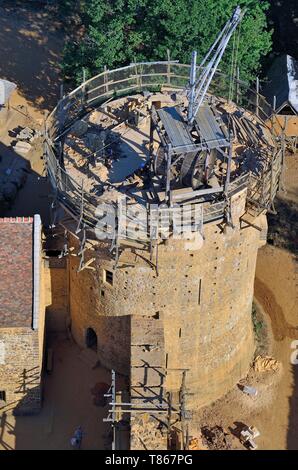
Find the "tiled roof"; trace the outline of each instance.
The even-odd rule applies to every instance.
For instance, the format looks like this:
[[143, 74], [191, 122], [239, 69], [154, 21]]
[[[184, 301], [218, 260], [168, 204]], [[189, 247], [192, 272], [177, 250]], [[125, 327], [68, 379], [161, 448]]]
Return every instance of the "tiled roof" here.
[[15, 218], [0, 218], [0, 328], [19, 327], [31, 327], [32, 323], [33, 289], [33, 218], [29, 217], [17, 217]]

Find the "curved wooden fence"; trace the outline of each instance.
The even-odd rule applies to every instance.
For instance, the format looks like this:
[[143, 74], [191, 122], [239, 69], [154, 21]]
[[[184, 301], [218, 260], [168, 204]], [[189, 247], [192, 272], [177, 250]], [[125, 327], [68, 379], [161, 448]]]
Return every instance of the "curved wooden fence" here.
[[[96, 209], [100, 203], [100, 198], [84, 191], [80, 184], [68, 175], [63, 168], [61, 138], [75, 121], [83, 116], [93, 108], [111, 99], [147, 90], [156, 91], [168, 89], [175, 90], [184, 89], [188, 83], [190, 65], [169, 61], [165, 62], [151, 62], [137, 63], [110, 71], [106, 70], [82, 84], [59, 101], [55, 109], [51, 112], [46, 121], [45, 138], [45, 154], [48, 176], [60, 202], [73, 217], [91, 228], [96, 225]], [[264, 123], [272, 118], [273, 110], [263, 97], [245, 83], [239, 80], [231, 79], [220, 72], [216, 72], [208, 92], [219, 97], [228, 98], [238, 105], [257, 114]], [[204, 218], [206, 222], [212, 220], [212, 213], [216, 212], [216, 219], [224, 214], [225, 206], [221, 204], [220, 214], [211, 207], [209, 212], [208, 207], [204, 208]], [[244, 177], [239, 177], [239, 192], [243, 187]], [[234, 194], [237, 189], [237, 179], [232, 182]], [[250, 179], [246, 178], [246, 187]]]

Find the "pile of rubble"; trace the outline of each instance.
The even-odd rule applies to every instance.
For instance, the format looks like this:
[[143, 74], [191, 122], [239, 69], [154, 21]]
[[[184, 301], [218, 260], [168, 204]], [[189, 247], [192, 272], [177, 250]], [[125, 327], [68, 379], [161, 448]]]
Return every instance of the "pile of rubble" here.
[[232, 450], [232, 437], [229, 433], [225, 432], [223, 428], [219, 426], [210, 427], [204, 426], [201, 430], [203, 438], [203, 444], [207, 446], [211, 450]]
[[257, 356], [254, 361], [253, 366], [254, 371], [257, 372], [273, 371], [274, 372], [278, 371], [280, 367], [280, 363], [275, 359], [271, 357], [267, 356], [261, 357], [263, 356]]
[[163, 450], [167, 448], [167, 435], [165, 427], [159, 427], [157, 421], [146, 413], [145, 413], [140, 416], [133, 417], [131, 421], [131, 449], [136, 450]]
[[15, 152], [19, 154], [24, 155], [28, 153], [31, 149], [34, 142], [41, 134], [40, 132], [28, 127], [26, 127], [17, 132], [16, 131], [15, 139], [16, 137], [16, 141], [12, 146]]

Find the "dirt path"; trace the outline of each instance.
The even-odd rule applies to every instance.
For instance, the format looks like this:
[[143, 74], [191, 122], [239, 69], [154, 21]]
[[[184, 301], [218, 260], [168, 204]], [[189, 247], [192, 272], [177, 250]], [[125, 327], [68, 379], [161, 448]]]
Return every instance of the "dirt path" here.
[[274, 338], [273, 347], [273, 356], [282, 363], [283, 371], [278, 388], [278, 392], [270, 408], [263, 410], [260, 420], [260, 425], [267, 436], [263, 442], [264, 448], [277, 449], [298, 449], [297, 431], [298, 419], [298, 366], [292, 365], [290, 360], [293, 350], [291, 346], [292, 341], [298, 339], [298, 311], [297, 307], [298, 297], [298, 267], [293, 255], [285, 251], [267, 245], [259, 253], [256, 272], [255, 295], [269, 317]]

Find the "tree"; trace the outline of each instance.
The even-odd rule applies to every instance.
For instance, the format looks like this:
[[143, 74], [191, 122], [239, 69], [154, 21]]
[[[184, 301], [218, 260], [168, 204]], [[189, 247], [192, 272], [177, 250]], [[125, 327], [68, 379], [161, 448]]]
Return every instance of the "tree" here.
[[231, 64], [233, 50], [237, 50], [237, 60], [240, 70], [240, 76], [243, 80], [252, 81], [259, 70], [261, 58], [269, 52], [271, 45], [271, 32], [267, 30], [266, 13], [269, 6], [268, 1], [251, 0], [86, 0], [80, 2], [80, 13], [84, 30], [79, 40], [68, 43], [65, 48], [62, 68], [63, 74], [79, 83], [82, 79], [82, 68], [86, 69], [87, 77], [97, 74], [106, 66], [110, 69], [128, 64], [134, 61], [155, 60], [166, 60], [168, 48], [172, 58], [184, 63], [190, 63], [191, 53], [194, 49], [198, 51], [198, 60], [202, 59], [219, 32], [238, 4], [248, 9], [240, 27], [239, 47], [235, 46], [235, 41], [231, 40], [220, 65], [221, 69], [229, 73]]

